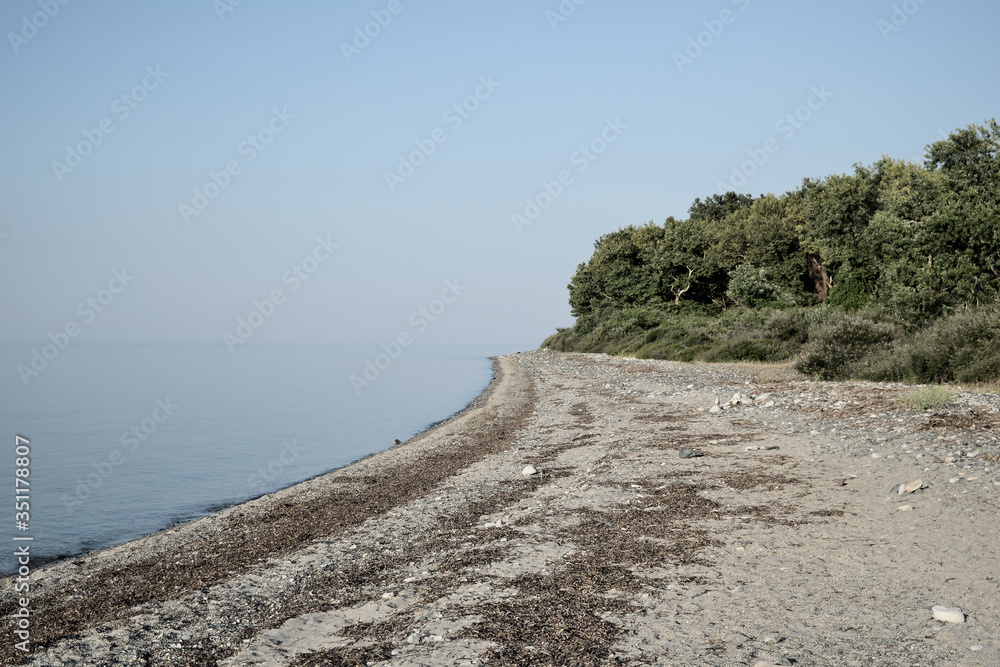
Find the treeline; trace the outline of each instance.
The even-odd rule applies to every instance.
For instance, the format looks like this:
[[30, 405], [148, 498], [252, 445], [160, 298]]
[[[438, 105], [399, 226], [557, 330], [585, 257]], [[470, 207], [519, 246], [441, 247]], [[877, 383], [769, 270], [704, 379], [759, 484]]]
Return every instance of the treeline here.
[[996, 380], [1000, 374], [1000, 216], [1000, 128], [994, 119], [981, 126], [967, 126], [928, 146], [924, 165], [884, 157], [870, 166], [856, 165], [853, 173], [806, 180], [794, 192], [756, 197], [731, 192], [693, 201], [686, 219], [669, 218], [661, 225], [628, 226], [598, 238], [592, 258], [578, 267], [569, 285], [569, 300], [576, 323], [543, 343], [553, 349], [606, 352], [656, 358], [781, 361], [795, 358], [801, 370], [825, 378], [855, 377], [882, 380], [951, 381]]

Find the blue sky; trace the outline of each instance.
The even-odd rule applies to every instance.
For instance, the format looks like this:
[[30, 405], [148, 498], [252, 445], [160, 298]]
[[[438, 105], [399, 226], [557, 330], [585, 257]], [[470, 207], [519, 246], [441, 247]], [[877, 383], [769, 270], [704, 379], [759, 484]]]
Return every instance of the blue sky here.
[[567, 1], [361, 2], [190, 0], [173, 3], [35, 0], [7, 0], [0, 9], [0, 88], [3, 92], [0, 218], [1, 342], [42, 344], [73, 323], [80, 343], [221, 343], [257, 311], [247, 343], [382, 343], [409, 331], [422, 343], [539, 343], [557, 327], [571, 325], [565, 285], [600, 235], [626, 225], [684, 216], [692, 201], [728, 188], [755, 194], [793, 190], [804, 177], [820, 177], [888, 156], [917, 160], [941, 132], [997, 116], [1000, 6], [983, 0], [809, 3], [722, 0], [698, 3]]

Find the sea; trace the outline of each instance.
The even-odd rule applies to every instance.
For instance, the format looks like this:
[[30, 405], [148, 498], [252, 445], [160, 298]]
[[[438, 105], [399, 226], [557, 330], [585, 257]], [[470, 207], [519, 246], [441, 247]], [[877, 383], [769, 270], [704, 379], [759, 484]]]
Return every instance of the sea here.
[[0, 550], [0, 575], [16, 572], [15, 547], [29, 545], [33, 565], [118, 544], [309, 479], [391, 446], [394, 439], [406, 440], [461, 410], [485, 389], [493, 376], [490, 357], [530, 349], [530, 345], [428, 345], [386, 350], [370, 345], [243, 345], [231, 351], [224, 345], [71, 345], [36, 359], [41, 346], [0, 344], [0, 472], [8, 482], [8, 517], [0, 516], [0, 540], [10, 546]]

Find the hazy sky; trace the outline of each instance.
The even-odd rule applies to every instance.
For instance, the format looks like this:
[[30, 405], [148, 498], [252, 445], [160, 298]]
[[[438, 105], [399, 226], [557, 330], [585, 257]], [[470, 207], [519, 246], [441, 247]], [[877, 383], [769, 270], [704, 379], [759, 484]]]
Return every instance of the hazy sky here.
[[2, 342], [45, 344], [69, 328], [79, 343], [221, 342], [227, 333], [253, 343], [382, 343], [408, 333], [420, 342], [539, 343], [557, 327], [571, 325], [565, 285], [600, 235], [623, 226], [684, 216], [693, 199], [730, 189], [755, 194], [793, 190], [804, 176], [821, 177], [890, 156], [917, 160], [940, 132], [999, 115], [1000, 5], [982, 0], [791, 2], [728, 0], [694, 3], [610, 0], [361, 2], [198, 0], [155, 2], [7, 0], [0, 6], [2, 118], [0, 245]]

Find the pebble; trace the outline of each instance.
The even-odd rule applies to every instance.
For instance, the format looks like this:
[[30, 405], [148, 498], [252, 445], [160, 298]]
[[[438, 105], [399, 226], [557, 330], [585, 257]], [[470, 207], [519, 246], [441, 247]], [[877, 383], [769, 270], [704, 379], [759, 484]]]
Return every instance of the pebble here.
[[411, 644], [415, 644], [419, 643], [421, 637], [419, 632], [414, 632], [406, 638], [406, 642]]
[[722, 412], [722, 408], [718, 405], [716, 404], [711, 407], [708, 412], [711, 414], [717, 414]]
[[522, 475], [527, 476], [538, 474], [539, 471], [534, 466], [530, 465], [526, 465], [522, 470]]
[[693, 450], [687, 448], [683, 448], [678, 452], [679, 458], [683, 459], [692, 458], [699, 455]]
[[902, 505], [897, 508], [897, 511], [911, 511], [913, 510], [913, 506], [911, 505]]
[[784, 640], [784, 637], [777, 635], [765, 635], [761, 637], [761, 642], [768, 644], [776, 644]]
[[983, 645], [972, 645], [969, 647], [971, 651], [980, 651], [984, 649]]
[[956, 477], [948, 479], [950, 480], [947, 481], [952, 484], [956, 483], [960, 481], [960, 478]]
[[905, 485], [904, 489], [906, 493], [912, 493], [922, 488], [923, 485], [922, 480], [918, 479]]
[[961, 609], [957, 607], [951, 607], [936, 605], [932, 607], [933, 618], [940, 621], [952, 623], [965, 623], [965, 616]]

